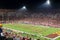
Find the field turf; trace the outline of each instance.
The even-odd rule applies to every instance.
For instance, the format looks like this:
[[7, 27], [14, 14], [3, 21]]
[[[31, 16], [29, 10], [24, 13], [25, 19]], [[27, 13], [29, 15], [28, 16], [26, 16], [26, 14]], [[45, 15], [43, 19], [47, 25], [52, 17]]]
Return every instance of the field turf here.
[[27, 24], [23, 24], [19, 23], [21, 24], [3, 24], [3, 27], [14, 29], [20, 31], [26, 32], [32, 34], [40, 36], [46, 36], [55, 32], [60, 31], [60, 28], [55, 28], [47, 26], [37, 25]]

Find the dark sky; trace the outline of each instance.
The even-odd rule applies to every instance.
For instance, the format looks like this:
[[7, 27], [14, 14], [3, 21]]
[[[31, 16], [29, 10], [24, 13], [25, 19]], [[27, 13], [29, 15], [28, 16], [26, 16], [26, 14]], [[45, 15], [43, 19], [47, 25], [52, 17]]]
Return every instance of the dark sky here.
[[[24, 6], [28, 7], [26, 8], [30, 10], [35, 10], [36, 9], [44, 3], [47, 1], [45, 0], [0, 0], [0, 8], [11, 9], [18, 9], [23, 7]], [[60, 8], [60, 1], [58, 0], [50, 0], [51, 2], [51, 7], [54, 8]]]

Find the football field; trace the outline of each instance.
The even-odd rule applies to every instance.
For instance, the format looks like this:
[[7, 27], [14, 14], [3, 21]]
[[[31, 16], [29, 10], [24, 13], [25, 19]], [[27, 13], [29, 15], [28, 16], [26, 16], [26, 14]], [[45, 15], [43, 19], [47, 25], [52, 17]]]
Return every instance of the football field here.
[[20, 24], [22, 23], [19, 24], [15, 23], [17, 24], [13, 23], [15, 24], [3, 24], [3, 28], [4, 27], [16, 30], [25, 32], [31, 34], [33, 34], [39, 36], [46, 36], [50, 34], [54, 33], [58, 31], [60, 31], [60, 28], [55, 28], [47, 26], [38, 25], [26, 24]]

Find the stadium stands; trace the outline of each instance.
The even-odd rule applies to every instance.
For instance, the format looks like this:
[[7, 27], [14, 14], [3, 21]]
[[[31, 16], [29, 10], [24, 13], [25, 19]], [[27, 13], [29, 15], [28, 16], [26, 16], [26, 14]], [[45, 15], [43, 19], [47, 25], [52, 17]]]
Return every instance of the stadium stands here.
[[0, 12], [1, 19], [0, 17], [1, 21], [8, 22], [12, 22], [17, 21], [18, 22], [22, 20], [23, 22], [27, 21], [29, 23], [36, 24], [49, 26], [60, 27], [60, 20], [59, 22], [60, 18], [60, 16], [59, 12], [60, 14], [60, 9], [56, 9], [48, 10], [41, 10], [38, 12], [30, 12], [28, 11], [24, 12], [18, 11], [14, 10], [16, 11], [12, 10], [8, 10], [4, 9], [5, 10], [1, 9]]
[[[35, 13], [35, 12], [21, 12], [21, 11], [18, 11], [18, 12], [17, 11], [6, 11], [6, 10], [3, 10], [2, 12], [0, 11], [1, 14], [0, 15], [1, 18], [0, 19], [1, 21], [0, 22], [2, 22], [2, 23], [19, 23], [20, 22], [20, 23], [25, 23], [25, 24], [44, 25], [44, 26], [60, 27], [60, 14], [59, 13], [60, 13], [60, 10], [57, 11], [57, 10], [51, 10], [51, 11], [40, 11], [40, 12], [38, 12], [38, 13], [37, 12]], [[3, 29], [4, 30], [3, 35], [2, 37], [1, 40], [7, 39], [6, 40], [25, 40], [26, 39], [26, 40], [34, 40], [34, 38], [24, 37], [21, 34], [16, 34], [16, 32], [13, 32], [13, 31], [8, 31], [8, 32], [6, 32], [7, 30]], [[36, 39], [36, 40], [39, 40], [39, 39]], [[50, 12], [51, 14], [49, 14]], [[29, 13], [29, 14], [28, 14]], [[31, 13], [31, 14], [30, 13]], [[36, 14], [37, 13], [37, 14]], [[59, 35], [60, 35], [60, 34]], [[3, 39], [2, 39], [3, 38]]]

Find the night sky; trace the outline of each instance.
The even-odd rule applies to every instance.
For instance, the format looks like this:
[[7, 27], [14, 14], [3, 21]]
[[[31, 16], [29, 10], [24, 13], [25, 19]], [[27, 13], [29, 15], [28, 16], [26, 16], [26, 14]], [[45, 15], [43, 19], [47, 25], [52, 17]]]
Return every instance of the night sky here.
[[[7, 9], [19, 9], [23, 7], [23, 6], [27, 6], [25, 7], [29, 10], [33, 10], [40, 9], [38, 8], [48, 0], [0, 0], [0, 8]], [[50, 4], [52, 8], [56, 8], [60, 9], [60, 1], [58, 0], [50, 0], [51, 4]]]

